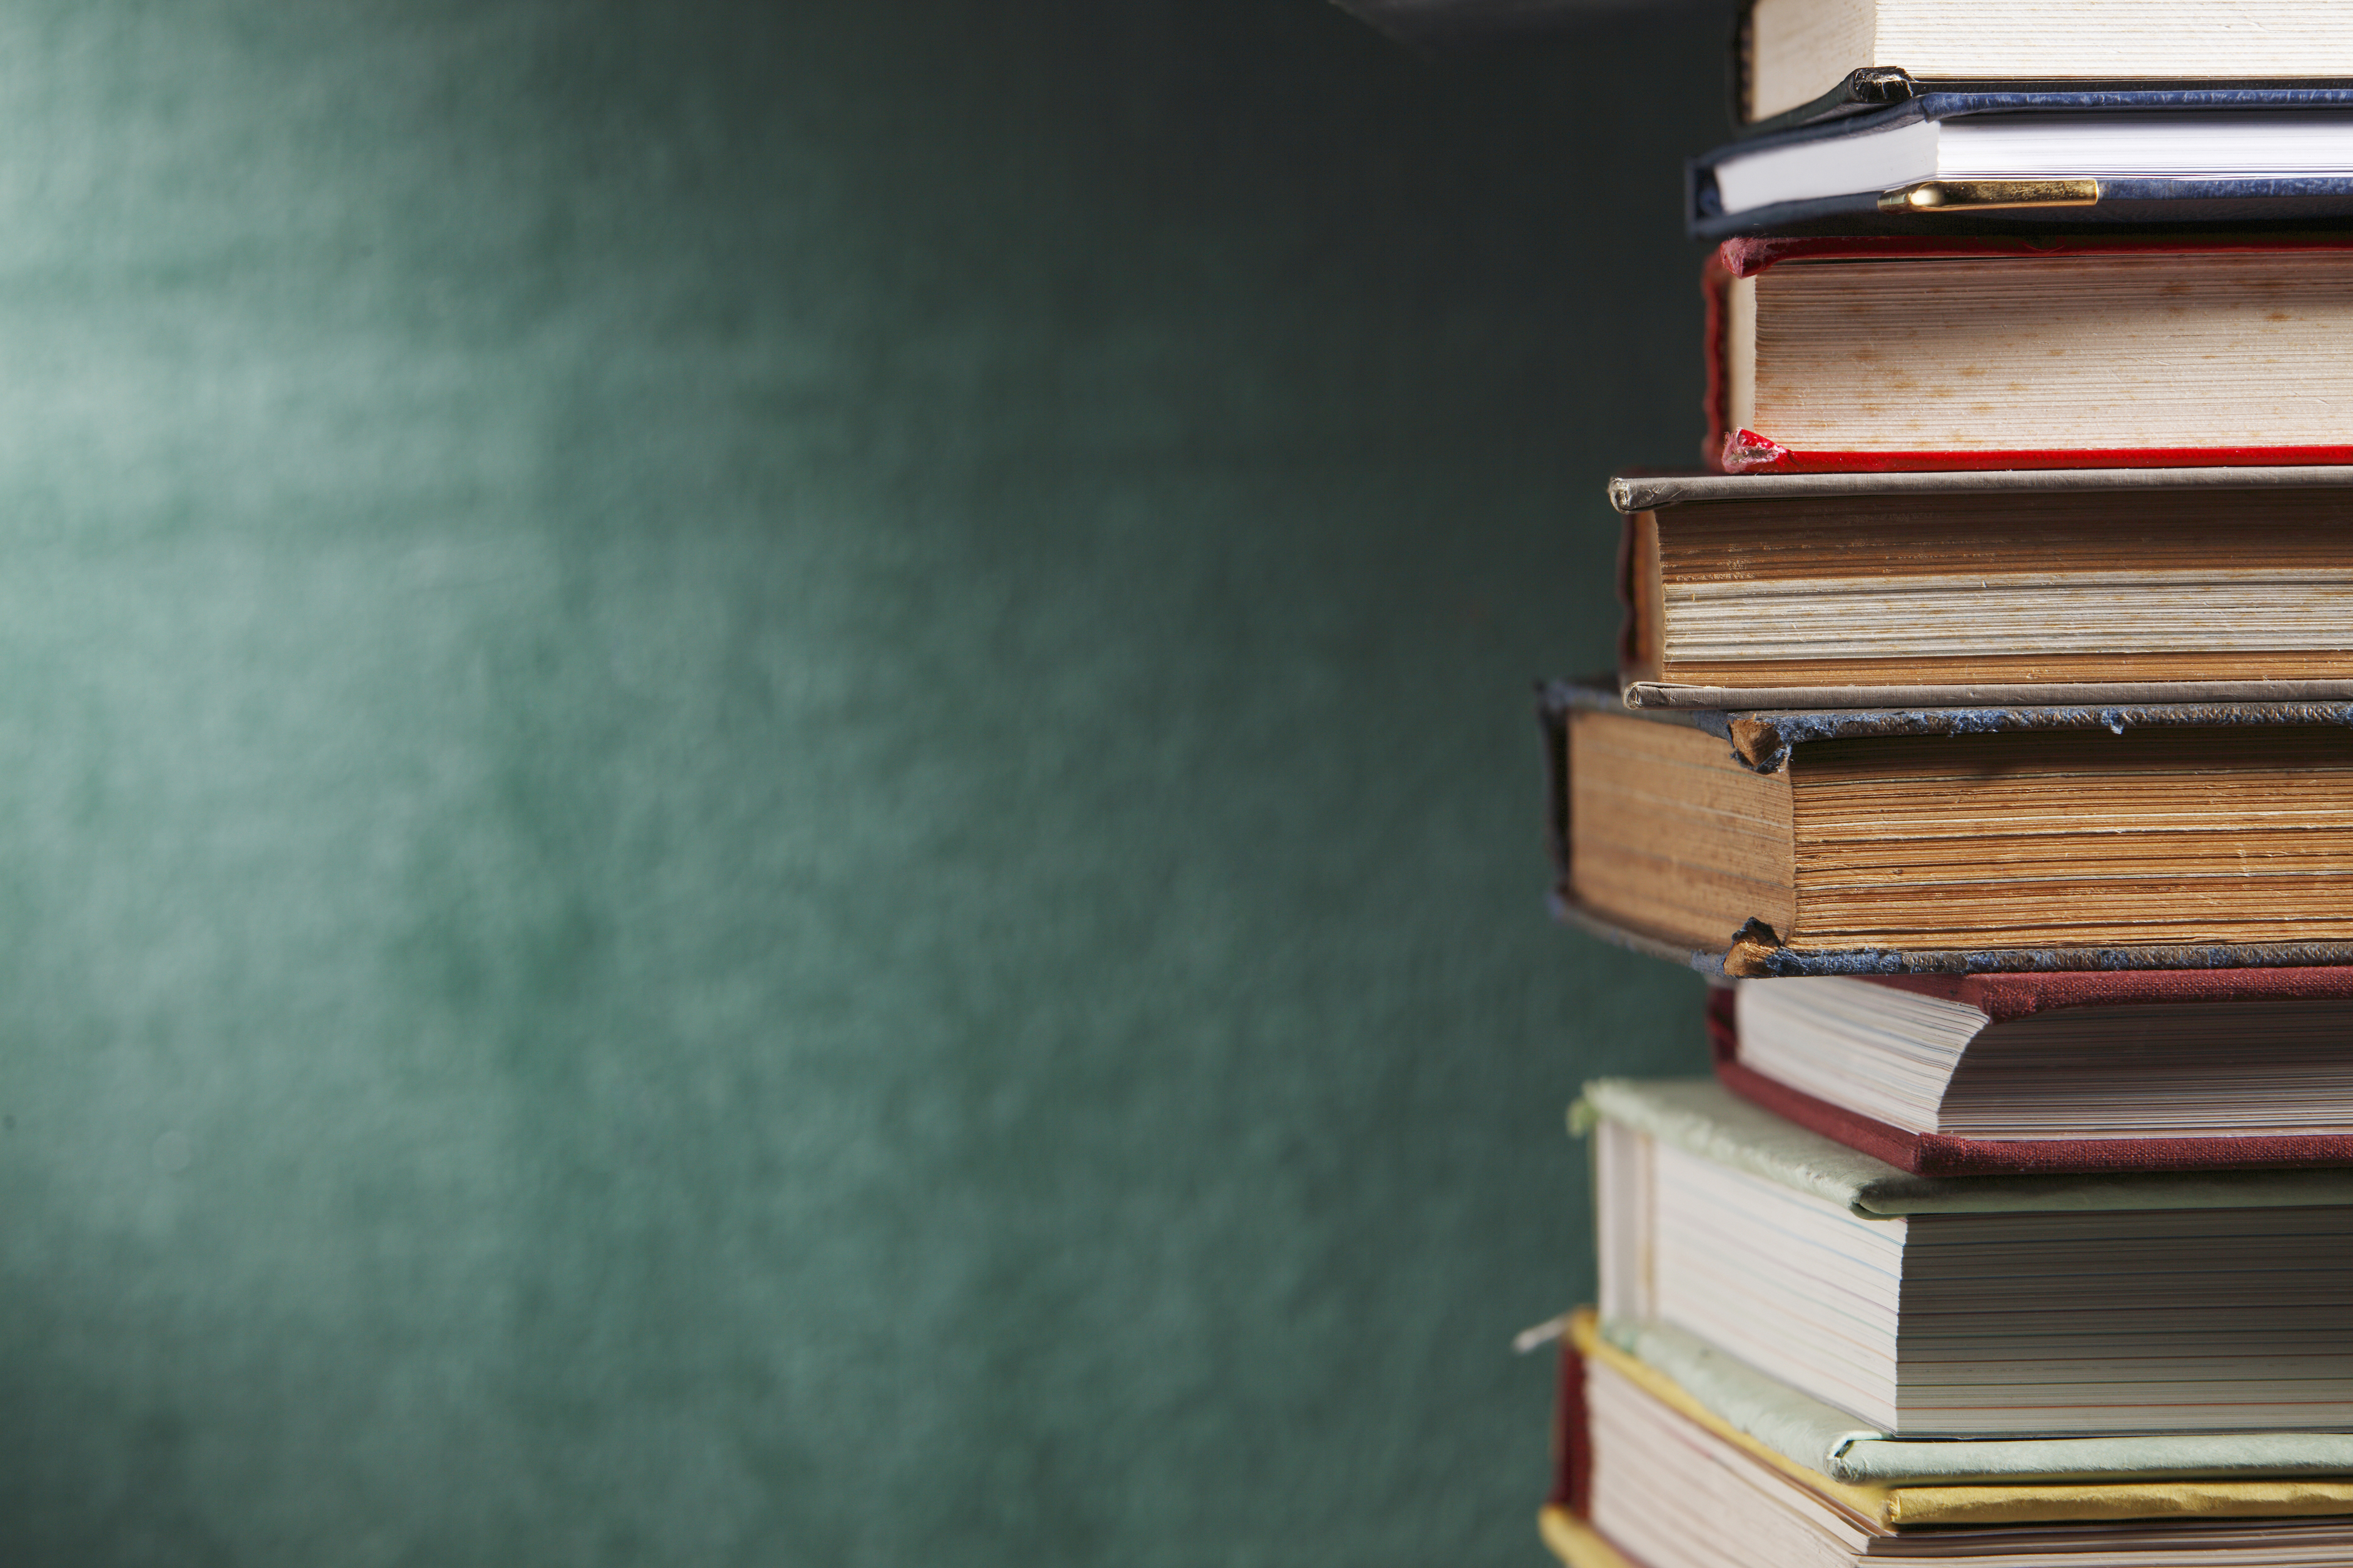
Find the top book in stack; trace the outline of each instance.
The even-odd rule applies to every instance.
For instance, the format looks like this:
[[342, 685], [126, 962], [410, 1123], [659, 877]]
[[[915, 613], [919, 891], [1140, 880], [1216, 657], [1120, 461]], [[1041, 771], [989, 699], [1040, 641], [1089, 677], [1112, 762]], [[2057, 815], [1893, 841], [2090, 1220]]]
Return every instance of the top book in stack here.
[[1736, 120], [1752, 126], [1821, 118], [1936, 89], [2009, 88], [2059, 85], [2109, 88], [2222, 82], [2247, 86], [2303, 85], [2353, 79], [2353, 13], [2337, 0], [2263, 0], [2250, 4], [2216, 4], [2211, 0], [2083, 0], [2056, 5], [2043, 0], [1745, 0], [1738, 14], [1734, 57]]

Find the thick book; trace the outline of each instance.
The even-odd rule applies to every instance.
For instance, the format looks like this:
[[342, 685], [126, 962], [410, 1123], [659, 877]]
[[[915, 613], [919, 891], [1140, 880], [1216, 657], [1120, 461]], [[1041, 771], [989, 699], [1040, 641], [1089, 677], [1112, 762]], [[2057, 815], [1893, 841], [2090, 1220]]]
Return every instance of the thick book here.
[[1834, 116], [1942, 89], [2273, 89], [2353, 84], [2353, 15], [2335, 0], [2258, 0], [2232, 5], [2185, 0], [1742, 0], [1736, 15], [1731, 73], [1734, 121], [1766, 127]]
[[1717, 1077], [1730, 1091], [1812, 1131], [1916, 1174], [2013, 1174], [2353, 1164], [2353, 968], [1796, 978], [1716, 987], [1708, 993], [1707, 1025]]
[[1733, 1097], [1713, 1079], [1589, 1083], [1582, 1106], [1593, 1125], [1600, 1308], [1605, 1322], [1666, 1326], [1699, 1339], [1760, 1373], [1899, 1440], [2344, 1433], [2353, 1424], [2353, 1172], [2340, 1169], [1936, 1178], [1908, 1174]]
[[2058, 1474], [2004, 1477], [1988, 1483], [1843, 1481], [1758, 1439], [1662, 1368], [1604, 1339], [1588, 1312], [1577, 1314], [1561, 1348], [1554, 1485], [1541, 1517], [1546, 1542], [1576, 1568], [1628, 1563], [1716, 1564], [1877, 1561], [1921, 1554], [1980, 1563], [2015, 1562], [2021, 1546], [2106, 1563], [2173, 1563], [2185, 1552], [2222, 1548], [2217, 1560], [2272, 1563], [2306, 1560], [2259, 1553], [2293, 1550], [2344, 1552], [2353, 1541], [2353, 1479], [2341, 1473], [2253, 1479], [2233, 1468], [2211, 1479], [2156, 1470], [2093, 1479]]
[[1626, 709], [1614, 684], [1558, 683], [1540, 693], [1556, 911], [1565, 921], [1631, 947], [1730, 975], [2272, 967], [2353, 963], [2353, 704], [2330, 702], [1717, 711]]
[[1736, 239], [1721, 245], [1705, 265], [1708, 459], [1727, 472], [2353, 464], [2341, 407], [2353, 401], [2353, 237], [2176, 238], [2087, 237], [2063, 239], [1890, 237]]
[[2307, 467], [1954, 471], [1841, 474], [1633, 474], [1611, 479], [1609, 498], [1625, 518], [1620, 559], [1620, 687], [1628, 706], [1739, 709], [2293, 700], [2353, 698], [2353, 468]]
[[2337, 226], [2353, 214], [2353, 88], [2222, 90], [1926, 92], [1888, 108], [1741, 140], [1693, 159], [1687, 166], [1687, 231], [1711, 241], [1741, 235], [1994, 233], [2126, 224], [2146, 227]]
[[[1605, 1320], [1589, 1310], [1569, 1315], [1567, 1351], [1609, 1360], [1669, 1394], [1672, 1403], [1759, 1452], [1835, 1485], [1892, 1497], [1884, 1521], [1937, 1524], [1988, 1518], [1999, 1510], [2010, 1519], [2077, 1517], [2078, 1501], [2050, 1488], [2144, 1488], [2188, 1482], [2209, 1488], [2248, 1482], [2292, 1481], [2353, 1488], [2353, 1431], [2302, 1431], [2147, 1436], [2048, 1436], [1923, 1440], [1896, 1437], [1756, 1370], [1693, 1334], [1662, 1323]], [[1555, 1426], [1556, 1479], [1551, 1500], [1582, 1510], [1591, 1477], [1577, 1450], [1583, 1386], [1564, 1367]], [[2137, 1499], [2164, 1511], [2182, 1511], [2194, 1494]], [[2221, 1508], [2240, 1507], [2264, 1494], [2242, 1493], [2216, 1499]]]

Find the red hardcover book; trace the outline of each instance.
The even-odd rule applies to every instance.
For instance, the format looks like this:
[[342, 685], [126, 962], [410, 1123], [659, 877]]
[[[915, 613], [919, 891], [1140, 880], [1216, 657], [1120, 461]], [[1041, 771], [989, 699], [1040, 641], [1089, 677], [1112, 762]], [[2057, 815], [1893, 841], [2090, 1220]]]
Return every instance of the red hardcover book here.
[[1567, 1568], [1641, 1568], [1640, 1564], [1595, 1531], [1589, 1521], [1593, 1450], [1587, 1393], [1587, 1360], [1577, 1348], [1575, 1330], [1561, 1336], [1552, 1434], [1553, 1477], [1540, 1516], [1540, 1527], [1546, 1543]]
[[2210, 239], [1753, 238], [1726, 241], [1705, 266], [1708, 461], [1731, 473], [1971, 468], [1989, 469], [2353, 464], [2343, 425], [2329, 410], [2353, 396], [2353, 241], [2320, 237]]
[[1554, 1477], [1546, 1502], [1581, 1518], [1588, 1512], [1591, 1464], [1591, 1453], [1585, 1399], [1585, 1363], [1571, 1333], [1564, 1332], [1560, 1337], [1552, 1441]]
[[[1742, 1059], [1735, 988], [1722, 985], [1708, 993], [1707, 1026], [1717, 1077], [1733, 1092], [1810, 1130], [1911, 1173], [1923, 1175], [2053, 1174], [2206, 1168], [2236, 1169], [2353, 1164], [2353, 1123], [2341, 1131], [2263, 1131], [2221, 1135], [1991, 1138], [1910, 1131], [1829, 1101], [1758, 1070]], [[2190, 1009], [2211, 1004], [2344, 1003], [2353, 999], [2353, 967], [1867, 976], [1863, 983], [1976, 1008], [1987, 1016], [1987, 1027], [2072, 1009], [2127, 1008]], [[1743, 984], [1790, 985], [1810, 983], [1766, 981]], [[2342, 1052], [2353, 1059], [2353, 1041]]]

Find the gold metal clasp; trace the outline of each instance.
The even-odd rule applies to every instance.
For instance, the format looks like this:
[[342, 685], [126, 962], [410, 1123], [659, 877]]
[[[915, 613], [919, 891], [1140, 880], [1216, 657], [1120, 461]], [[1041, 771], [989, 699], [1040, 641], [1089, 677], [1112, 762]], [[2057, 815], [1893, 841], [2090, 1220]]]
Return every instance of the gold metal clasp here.
[[1964, 211], [2096, 205], [2100, 198], [2100, 186], [2096, 177], [1936, 179], [1923, 181], [1882, 192], [1876, 199], [1880, 211], [1892, 213], [1928, 213], [1951, 210]]

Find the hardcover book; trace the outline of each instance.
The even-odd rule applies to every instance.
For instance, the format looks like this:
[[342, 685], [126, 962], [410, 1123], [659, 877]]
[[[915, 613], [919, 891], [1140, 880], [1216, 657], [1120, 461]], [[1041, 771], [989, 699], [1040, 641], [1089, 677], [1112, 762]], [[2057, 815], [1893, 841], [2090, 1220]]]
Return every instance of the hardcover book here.
[[1735, 121], [1808, 120], [1942, 87], [2099, 85], [2111, 87], [2220, 84], [2242, 87], [2314, 85], [2353, 79], [2353, 15], [2330, 0], [2268, 0], [2226, 6], [2199, 0], [1744, 0], [1737, 14], [1733, 66]]
[[1556, 908], [1564, 919], [1630, 946], [1732, 975], [2087, 969], [2200, 969], [2353, 963], [2353, 910], [2342, 893], [2353, 863], [2353, 705], [2339, 702], [1711, 712], [1625, 709], [1614, 686], [1556, 684], [1542, 693]]
[[[1765, 1374], [1692, 1334], [1664, 1323], [1604, 1320], [1585, 1310], [1568, 1317], [1567, 1351], [1611, 1362], [1687, 1413], [1774, 1459], [1836, 1485], [1886, 1495], [1893, 1506], [1873, 1511], [1887, 1522], [1942, 1524], [1989, 1519], [1999, 1510], [2010, 1521], [2083, 1517], [2079, 1500], [2045, 1489], [2137, 1488], [2192, 1481], [2205, 1488], [2253, 1481], [2294, 1481], [2353, 1488], [2353, 1433], [2339, 1430], [2140, 1436], [1910, 1439], [1896, 1437]], [[1589, 1474], [1577, 1460], [1577, 1429], [1582, 1417], [1583, 1384], [1563, 1366], [1556, 1423], [1556, 1483], [1551, 1499], [1579, 1508]], [[2133, 1500], [2159, 1511], [2181, 1511], [2185, 1494]], [[2100, 1505], [2113, 1517], [2117, 1499]]]
[[[1869, 1562], [1921, 1555], [1987, 1563], [2050, 1562], [2041, 1552], [2108, 1564], [2174, 1564], [2187, 1552], [2216, 1552], [2213, 1561], [2261, 1563], [2330, 1560], [2309, 1554], [2353, 1548], [2353, 1477], [2324, 1475], [2253, 1479], [2231, 1469], [2212, 1479], [2151, 1471], [2095, 1479], [2059, 1474], [2005, 1477], [1988, 1483], [1841, 1481], [1760, 1441], [1663, 1370], [1602, 1338], [1589, 1313], [1577, 1314], [1561, 1351], [1556, 1482], [1542, 1516], [1546, 1541], [1570, 1564]], [[2221, 1454], [2234, 1439], [2197, 1440]]]
[[1914, 1176], [1778, 1119], [1703, 1079], [1588, 1084], [1584, 1103], [1594, 1126], [1601, 1310], [1605, 1322], [1672, 1327], [1877, 1431], [1905, 1439], [2345, 1432], [2353, 1416], [2353, 1172], [2339, 1169], [1969, 1178]]
[[1718, 1078], [1732, 1092], [1819, 1133], [1916, 1174], [1984, 1174], [2353, 1164], [2353, 968], [2291, 969], [1844, 977], [1746, 981], [1709, 992], [1708, 1026]]
[[2353, 89], [2225, 90], [1928, 92], [1890, 108], [1736, 141], [1692, 161], [1687, 169], [1687, 230], [1712, 241], [1740, 235], [2007, 232], [2129, 223], [2149, 228], [2223, 225], [2311, 227], [2353, 215]]
[[1628, 706], [1745, 709], [2353, 699], [2353, 468], [2310, 467], [1767, 475], [1631, 475], [1611, 480], [1609, 500], [1626, 517], [1620, 562], [1621, 689]]
[[1902, 237], [1727, 240], [1706, 264], [1709, 458], [1727, 473], [1883, 469], [2097, 468], [2353, 462], [2340, 406], [2353, 397], [2353, 239], [2179, 240], [2089, 237], [2077, 240]]

